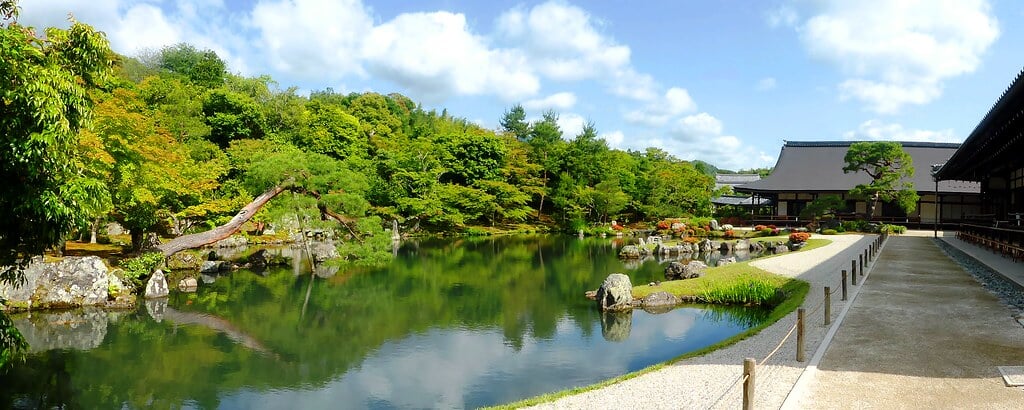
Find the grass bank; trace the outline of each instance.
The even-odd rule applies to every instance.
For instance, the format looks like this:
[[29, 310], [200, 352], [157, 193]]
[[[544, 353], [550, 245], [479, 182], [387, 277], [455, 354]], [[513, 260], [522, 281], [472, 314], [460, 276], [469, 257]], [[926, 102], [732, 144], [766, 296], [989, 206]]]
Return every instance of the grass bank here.
[[[709, 346], [643, 369], [591, 385], [568, 389], [493, 407], [491, 409], [516, 409], [550, 402], [564, 397], [602, 388], [652, 372], [685, 359], [700, 356], [730, 346], [758, 333], [794, 311], [802, 304], [809, 290], [809, 284], [802, 280], [780, 276], [749, 265], [749, 260], [720, 267], [709, 268], [701, 278], [663, 282], [655, 287], [644, 284], [633, 287], [633, 297], [642, 297], [658, 291], [664, 291], [680, 296], [698, 296], [708, 289], [725, 288], [751, 280], [762, 280], [772, 284], [783, 291], [786, 297], [780, 304], [774, 307], [766, 320], [760, 324], [734, 336]], [[827, 239], [811, 238], [803, 248], [795, 252], [803, 252], [825, 246], [833, 241]], [[752, 239], [752, 241], [775, 241], [788, 239], [781, 236]]]

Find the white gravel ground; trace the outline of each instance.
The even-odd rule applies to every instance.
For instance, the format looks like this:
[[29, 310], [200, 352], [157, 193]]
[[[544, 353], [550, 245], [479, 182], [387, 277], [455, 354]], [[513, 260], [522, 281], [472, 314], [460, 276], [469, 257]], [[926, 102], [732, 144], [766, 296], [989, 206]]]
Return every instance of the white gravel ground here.
[[[557, 401], [540, 405], [535, 408], [602, 408], [675, 409], [740, 408], [742, 404], [742, 386], [739, 382], [744, 358], [755, 358], [760, 364], [796, 324], [796, 311], [755, 335], [726, 348], [698, 357], [687, 359], [666, 367], [607, 387], [562, 398]], [[823, 339], [827, 329], [824, 325], [823, 310], [818, 308], [823, 300], [823, 286], [840, 287], [840, 270], [850, 268], [850, 263], [870, 245], [876, 235], [837, 235], [826, 237], [834, 242], [814, 250], [774, 257], [752, 262], [754, 266], [774, 273], [807, 281], [812, 285], [803, 306], [807, 311], [805, 362], [796, 362], [796, 334], [791, 335], [774, 355], [763, 365], [756, 366], [755, 408], [779, 408]], [[840, 301], [840, 292], [832, 294], [832, 315], [833, 321], [847, 302]], [[848, 289], [852, 298], [854, 288]]]

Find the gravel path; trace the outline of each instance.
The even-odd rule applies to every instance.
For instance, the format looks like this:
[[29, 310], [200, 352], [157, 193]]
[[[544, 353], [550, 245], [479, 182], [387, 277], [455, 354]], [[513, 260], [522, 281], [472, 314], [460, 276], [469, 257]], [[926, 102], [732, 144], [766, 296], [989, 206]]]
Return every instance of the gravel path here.
[[948, 256], [958, 264], [986, 289], [997, 297], [1020, 318], [1024, 312], [1024, 293], [1014, 284], [974, 258], [942, 240], [934, 239], [935, 244]]
[[[797, 313], [794, 312], [755, 335], [726, 348], [698, 357], [687, 359], [655, 371], [599, 389], [561, 398], [557, 401], [540, 405], [535, 408], [613, 408], [676, 409], [737, 408], [741, 406], [742, 392], [740, 380], [744, 358], [755, 358], [760, 363], [774, 350], [795, 325]], [[803, 306], [808, 311], [805, 331], [806, 347], [805, 360], [809, 361], [826, 333], [821, 310], [815, 311], [823, 299], [823, 286], [830, 286], [835, 290], [840, 286], [840, 269], [850, 269], [850, 263], [870, 245], [876, 235], [838, 235], [827, 237], [834, 242], [818, 249], [759, 260], [750, 264], [777, 274], [801, 279], [812, 284]], [[779, 408], [807, 364], [795, 361], [796, 335], [790, 336], [777, 352], [756, 369], [755, 408]], [[832, 297], [832, 315], [834, 319], [847, 302], [840, 301], [838, 290]], [[851, 297], [854, 289], [850, 288]]]

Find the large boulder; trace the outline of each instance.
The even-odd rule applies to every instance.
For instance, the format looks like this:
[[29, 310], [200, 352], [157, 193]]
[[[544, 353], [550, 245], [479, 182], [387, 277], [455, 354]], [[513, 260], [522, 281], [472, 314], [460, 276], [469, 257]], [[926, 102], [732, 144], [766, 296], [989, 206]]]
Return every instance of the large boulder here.
[[716, 244], [712, 241], [708, 239], [702, 239], [698, 244], [698, 249], [700, 253], [708, 253], [716, 248]]
[[739, 240], [738, 240], [733, 244], [732, 249], [735, 252], [742, 251], [746, 251], [750, 250], [750, 244], [749, 240], [743, 239]]
[[716, 266], [724, 266], [732, 264], [737, 263], [737, 258], [734, 256], [730, 256], [728, 257], [722, 258], [718, 261], [718, 265]]
[[187, 277], [180, 280], [178, 286], [179, 291], [189, 293], [196, 292], [198, 287], [198, 280], [194, 277]]
[[681, 262], [670, 262], [666, 267], [664, 271], [664, 275], [666, 280], [674, 280], [683, 279], [682, 275], [685, 273], [685, 265]]
[[610, 311], [627, 310], [632, 308], [632, 285], [628, 276], [620, 273], [613, 273], [604, 280], [597, 293], [597, 302], [600, 309]]
[[224, 271], [227, 271], [231, 269], [231, 263], [226, 261], [204, 261], [200, 268], [200, 273], [216, 273]]
[[56, 263], [45, 263], [38, 257], [24, 271], [25, 282], [21, 286], [15, 287], [0, 281], [0, 299], [5, 299], [8, 307], [19, 310], [24, 309], [29, 310], [55, 308], [74, 308], [83, 306], [104, 305], [108, 300], [111, 276], [106, 266], [100, 258], [95, 256], [67, 257]]
[[752, 253], [759, 253], [765, 251], [765, 246], [763, 242], [757, 241], [753, 241], [755, 242], [749, 242], [749, 251]]
[[169, 289], [166, 280], [166, 278], [162, 270], [156, 269], [150, 277], [147, 282], [144, 296], [146, 299], [161, 298], [169, 296]]
[[711, 230], [716, 231], [720, 230], [720, 228], [719, 224], [717, 220], [712, 219], [709, 223]]
[[732, 247], [730, 243], [726, 241], [727, 242], [722, 242], [719, 247], [719, 252], [725, 254], [729, 253], [732, 251]]
[[687, 279], [698, 278], [702, 276], [704, 272], [708, 267], [708, 265], [701, 261], [696, 260], [692, 260], [681, 267], [680, 272], [678, 275], [678, 279]]

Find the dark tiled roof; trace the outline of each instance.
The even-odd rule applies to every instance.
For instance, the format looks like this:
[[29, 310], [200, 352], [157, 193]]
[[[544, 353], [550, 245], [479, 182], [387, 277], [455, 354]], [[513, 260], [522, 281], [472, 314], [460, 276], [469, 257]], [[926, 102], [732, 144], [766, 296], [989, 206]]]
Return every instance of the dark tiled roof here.
[[992, 164], [1005, 160], [1007, 156], [1020, 155], [1015, 152], [1001, 152], [1012, 147], [1013, 142], [1019, 143], [1017, 129], [1011, 128], [1006, 132], [1002, 132], [1006, 125], [1016, 119], [1024, 102], [1024, 69], [1017, 74], [1015, 79], [1001, 95], [963, 143], [963, 149], [956, 152], [937, 173], [938, 177], [943, 179], [962, 178], [978, 179], [979, 173], [974, 171], [980, 169], [992, 168]]
[[761, 179], [760, 174], [716, 174], [716, 189], [725, 186], [734, 186], [753, 182]]
[[[789, 141], [783, 146], [778, 160], [771, 174], [764, 179], [735, 187], [737, 192], [798, 192], [847, 191], [858, 184], [870, 182], [870, 177], [864, 173], [844, 173], [842, 169], [845, 163], [844, 158], [849, 146], [855, 141], [823, 141], [819, 142], [799, 141]], [[912, 179], [915, 188], [920, 192], [932, 192], [935, 186], [930, 174], [932, 164], [944, 164], [960, 145], [954, 143], [902, 142], [903, 149], [912, 157], [915, 173]], [[980, 185], [974, 182], [956, 181], [940, 181], [938, 191], [949, 193], [980, 193]]]

